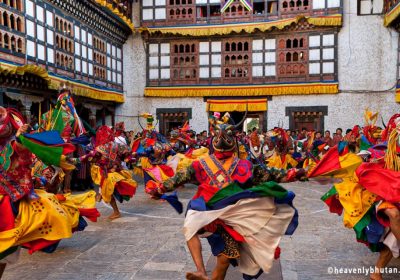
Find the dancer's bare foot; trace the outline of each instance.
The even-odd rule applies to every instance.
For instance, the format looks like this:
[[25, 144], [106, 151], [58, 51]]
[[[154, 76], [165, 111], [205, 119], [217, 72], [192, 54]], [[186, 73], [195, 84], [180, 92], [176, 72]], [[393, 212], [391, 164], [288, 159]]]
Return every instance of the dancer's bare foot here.
[[198, 272], [190, 272], [186, 273], [186, 279], [189, 280], [209, 280], [209, 278], [204, 273]]
[[117, 219], [121, 217], [121, 214], [119, 213], [114, 213], [107, 218], [110, 220], [112, 220]]

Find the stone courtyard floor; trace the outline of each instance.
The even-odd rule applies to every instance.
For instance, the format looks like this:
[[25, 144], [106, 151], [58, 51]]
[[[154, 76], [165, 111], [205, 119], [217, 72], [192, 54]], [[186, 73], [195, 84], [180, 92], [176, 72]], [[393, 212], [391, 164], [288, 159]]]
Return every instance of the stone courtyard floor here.
[[[185, 279], [185, 272], [195, 270], [193, 265], [182, 234], [183, 215], [179, 215], [165, 202], [151, 200], [145, 195], [141, 186], [133, 200], [119, 206], [123, 212], [123, 218], [110, 222], [106, 218], [112, 211], [107, 205], [100, 203], [98, 207], [102, 215], [97, 223], [91, 223], [84, 232], [75, 233], [71, 239], [63, 240], [54, 254], [38, 252], [32, 255], [23, 250], [18, 263], [7, 267], [3, 280], [32, 279], [60, 280], [85, 279], [102, 279], [131, 280]], [[297, 182], [284, 185], [296, 193], [295, 205], [299, 211], [299, 227], [292, 237], [285, 236], [280, 244], [282, 251], [280, 261], [276, 262], [270, 274], [262, 276], [258, 279], [284, 280], [333, 279], [368, 279], [368, 276], [360, 274], [328, 274], [328, 268], [352, 268], [360, 269], [364, 266], [368, 268], [373, 265], [378, 255], [370, 252], [365, 246], [356, 242], [354, 232], [343, 227], [341, 217], [329, 213], [320, 198], [330, 188], [314, 182]], [[204, 241], [203, 246], [207, 270], [211, 271], [214, 261], [208, 245]], [[179, 192], [179, 196], [183, 203], [188, 201], [195, 190], [195, 186], [188, 186]], [[384, 275], [384, 279], [400, 279], [400, 262], [396, 260], [389, 265], [398, 269], [399, 273]], [[225, 279], [230, 280], [241, 279], [240, 275], [232, 267]]]

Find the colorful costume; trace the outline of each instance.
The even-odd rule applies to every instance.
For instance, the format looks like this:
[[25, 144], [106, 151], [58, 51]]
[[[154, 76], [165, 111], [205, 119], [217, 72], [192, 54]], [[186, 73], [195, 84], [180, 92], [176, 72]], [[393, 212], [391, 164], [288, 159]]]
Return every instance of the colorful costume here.
[[[399, 160], [397, 155], [400, 150], [398, 145], [392, 143], [397, 143], [400, 127], [400, 121], [398, 117], [391, 119], [388, 127], [383, 133], [382, 141], [388, 140], [388, 149], [385, 154], [383, 150], [374, 150], [383, 146], [369, 147], [368, 154], [372, 156], [369, 162], [363, 162], [361, 157], [348, 151], [347, 143], [341, 142], [329, 151], [308, 175], [310, 177], [331, 176], [342, 179], [342, 183], [337, 183], [322, 197], [332, 213], [343, 214], [344, 226], [355, 229], [357, 241], [365, 244], [373, 251], [380, 251], [384, 244], [392, 250], [393, 256], [399, 257], [400, 241], [396, 239], [389, 229], [389, 220], [383, 212], [388, 208], [400, 208], [400, 176], [397, 168]], [[377, 137], [371, 138], [372, 134], [368, 136], [373, 142]], [[369, 126], [363, 130], [367, 131], [372, 126]]]
[[29, 134], [21, 135], [15, 139], [11, 138], [14, 130], [19, 129], [23, 124], [23, 119], [17, 112], [0, 107], [0, 130], [8, 133], [0, 133], [0, 140], [2, 144], [0, 154], [0, 228], [0, 261], [17, 250], [19, 246], [28, 248], [30, 253], [40, 250], [53, 253], [61, 239], [70, 237], [75, 230], [83, 230], [87, 224], [83, 216], [95, 221], [99, 215], [95, 205], [95, 193], [91, 192], [76, 196], [57, 196], [42, 190], [35, 191], [31, 174], [32, 154], [27, 148], [20, 143], [23, 139], [30, 138]]
[[110, 203], [113, 195], [121, 204], [125, 200], [129, 200], [136, 192], [137, 183], [132, 179], [133, 173], [130, 171], [123, 168], [122, 163], [126, 160], [130, 160], [131, 156], [131, 149], [126, 145], [117, 143], [114, 138], [114, 132], [108, 126], [101, 126], [96, 133], [96, 140], [95, 149], [87, 155], [80, 158], [81, 161], [88, 160], [92, 161], [91, 172], [92, 179], [95, 184], [99, 185], [102, 198], [106, 203]]
[[271, 269], [272, 263], [282, 235], [294, 233], [297, 223], [295, 210], [292, 206], [294, 194], [286, 190], [274, 182], [263, 182], [253, 175], [253, 166], [250, 161], [239, 159], [234, 152], [237, 147], [236, 141], [230, 135], [234, 125], [222, 124], [214, 124], [214, 130], [216, 134], [212, 142], [214, 153], [194, 161], [189, 168], [178, 170], [176, 175], [162, 184], [145, 190], [155, 196], [168, 191], [172, 191], [185, 182], [195, 181], [199, 184], [197, 192], [189, 204], [183, 230], [187, 241], [197, 234], [207, 237], [212, 249], [213, 254], [217, 256], [221, 254], [230, 259], [232, 264], [239, 265], [239, 270], [250, 277], [256, 277], [262, 271], [267, 272]]

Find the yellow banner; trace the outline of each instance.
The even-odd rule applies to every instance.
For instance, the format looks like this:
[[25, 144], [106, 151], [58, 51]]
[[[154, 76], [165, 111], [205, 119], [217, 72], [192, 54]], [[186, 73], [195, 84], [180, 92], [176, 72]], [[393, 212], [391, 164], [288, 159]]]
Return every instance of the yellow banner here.
[[27, 73], [33, 74], [40, 77], [44, 79], [48, 84], [49, 89], [58, 90], [64, 85], [67, 85], [73, 94], [90, 98], [98, 100], [107, 101], [111, 101], [120, 103], [124, 103], [124, 96], [118, 92], [100, 89], [74, 81], [62, 78], [48, 73], [47, 70], [37, 65], [30, 64], [19, 66], [2, 62], [0, 62], [0, 73], [7, 75], [8, 74], [12, 74], [23, 75]]
[[124, 14], [120, 13], [118, 9], [114, 8], [116, 9], [113, 8], [112, 4], [106, 2], [108, 1], [104, 0], [95, 0], [95, 2], [102, 6], [107, 8], [108, 9], [114, 14], [118, 16], [122, 21], [130, 27], [132, 31], [134, 30], [134, 26], [130, 18], [127, 18]]
[[334, 94], [338, 93], [338, 82], [333, 82], [331, 83], [310, 83], [288, 84], [251, 85], [240, 86], [236, 85], [230, 86], [186, 86], [164, 87], [149, 87], [145, 88], [145, 97], [185, 97], [230, 96], [244, 96], [242, 97], [251, 96], [280, 95], [299, 95], [322, 94]]
[[250, 112], [261, 111], [267, 111], [267, 101], [266, 97], [261, 99], [234, 99], [212, 100], [207, 100], [207, 106], [206, 110], [214, 112], [214, 111], [223, 112], [230, 112], [234, 111], [245, 112], [246, 110]]
[[166, 27], [143, 27], [139, 29], [140, 32], [147, 31], [151, 34], [159, 32], [163, 34], [168, 34], [190, 36], [201, 36], [224, 35], [229, 34], [233, 32], [238, 33], [242, 32], [251, 33], [255, 32], [257, 30], [264, 32], [272, 29], [273, 28], [282, 29], [294, 23], [296, 24], [301, 20], [305, 19], [309, 23], [316, 26], [342, 26], [342, 14], [334, 14], [336, 15], [314, 17], [304, 16], [298, 16], [294, 18], [290, 18], [267, 22], [263, 22], [232, 24], [198, 26], [194, 25], [188, 26]]

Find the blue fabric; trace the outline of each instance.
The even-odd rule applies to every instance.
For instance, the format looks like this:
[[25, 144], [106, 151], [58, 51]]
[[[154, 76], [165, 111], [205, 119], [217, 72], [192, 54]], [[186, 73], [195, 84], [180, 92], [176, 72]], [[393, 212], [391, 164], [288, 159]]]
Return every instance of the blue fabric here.
[[223, 252], [225, 248], [225, 243], [221, 235], [217, 233], [214, 233], [206, 238], [211, 248], [212, 254], [215, 256], [217, 256]]
[[28, 194], [29, 199], [34, 200], [38, 200], [40, 198], [36, 193], [33, 187]]
[[65, 144], [64, 140], [61, 137], [58, 131], [47, 131], [43, 132], [30, 134], [24, 134], [23, 136], [28, 139], [33, 140], [35, 140], [42, 143], [46, 145], [54, 145]]
[[278, 204], [287, 204], [292, 207], [295, 211], [294, 215], [285, 233], [285, 235], [291, 235], [294, 233], [298, 226], [298, 218], [299, 216], [298, 211], [293, 205], [293, 201], [295, 197], [295, 196], [294, 192], [290, 191], [289, 190], [285, 198], [281, 199], [275, 199], [275, 202]]
[[83, 231], [88, 225], [88, 224], [85, 219], [81, 216], [79, 216], [79, 222], [77, 227], [77, 231]]
[[275, 198], [275, 202], [279, 204], [291, 204], [295, 197], [295, 196], [294, 192], [290, 191], [288, 191], [286, 197], [282, 199], [279, 199]]
[[144, 148], [140, 142], [136, 151], [137, 154], [143, 155], [145, 152]]
[[90, 143], [90, 139], [89, 137], [85, 135], [81, 135], [81, 136], [76, 137], [72, 139], [71, 138], [71, 143], [75, 145], [77, 145], [77, 144], [85, 146], [89, 144]]
[[342, 141], [338, 143], [338, 151], [340, 155], [341, 155], [344, 150], [348, 145], [348, 142], [344, 141]]
[[44, 186], [47, 184], [47, 179], [43, 176], [41, 176], [40, 179], [41, 184]]
[[375, 215], [376, 214], [371, 214], [371, 221], [369, 225], [364, 229], [367, 239], [368, 242], [374, 244], [380, 243], [379, 242], [381, 238], [384, 233], [384, 226], [379, 223]]
[[161, 199], [163, 199], [167, 201], [179, 214], [182, 214], [183, 210], [183, 204], [179, 201], [176, 190], [175, 192], [174, 192], [170, 195], [163, 194], [161, 197]]
[[187, 205], [187, 210], [205, 211], [208, 210], [206, 204], [206, 203], [203, 197], [198, 197], [200, 198], [190, 200], [188, 206]]
[[60, 242], [58, 242], [54, 244], [49, 246], [42, 249], [40, 250], [46, 253], [53, 253], [57, 248]]
[[295, 212], [293, 217], [285, 233], [285, 235], [292, 235], [294, 233], [298, 226], [298, 218], [299, 216], [298, 211], [295, 207], [291, 206], [294, 208]]

